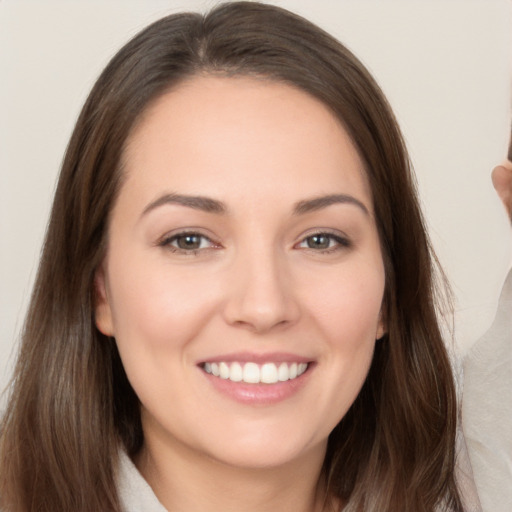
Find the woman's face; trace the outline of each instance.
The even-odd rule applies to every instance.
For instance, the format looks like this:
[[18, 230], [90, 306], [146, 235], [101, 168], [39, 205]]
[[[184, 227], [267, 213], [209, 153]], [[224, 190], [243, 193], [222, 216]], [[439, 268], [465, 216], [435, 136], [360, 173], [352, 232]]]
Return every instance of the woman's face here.
[[95, 321], [103, 333], [114, 336], [128, 377], [140, 400], [146, 447], [204, 454], [229, 464], [246, 467], [276, 466], [304, 457], [323, 458], [328, 435], [353, 403], [367, 375], [376, 341], [384, 333], [381, 310], [384, 287], [384, 272], [370, 191], [360, 159], [343, 127], [323, 104], [303, 92], [283, 84], [247, 78], [197, 77], [161, 97], [148, 109], [130, 137], [123, 157], [125, 179], [112, 213], [107, 254], [97, 277], [99, 295]]

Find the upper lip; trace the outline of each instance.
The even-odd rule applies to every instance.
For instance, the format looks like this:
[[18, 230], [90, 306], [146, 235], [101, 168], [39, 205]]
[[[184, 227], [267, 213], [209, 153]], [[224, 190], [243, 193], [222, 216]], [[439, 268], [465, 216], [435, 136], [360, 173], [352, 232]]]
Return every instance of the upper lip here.
[[259, 364], [270, 363], [281, 363], [285, 362], [290, 363], [308, 363], [312, 362], [312, 358], [291, 353], [281, 352], [258, 353], [248, 352], [240, 352], [217, 355], [204, 358], [198, 361], [198, 364], [203, 364], [206, 362], [214, 362], [218, 363], [223, 362], [237, 362], [241, 363], [252, 362]]

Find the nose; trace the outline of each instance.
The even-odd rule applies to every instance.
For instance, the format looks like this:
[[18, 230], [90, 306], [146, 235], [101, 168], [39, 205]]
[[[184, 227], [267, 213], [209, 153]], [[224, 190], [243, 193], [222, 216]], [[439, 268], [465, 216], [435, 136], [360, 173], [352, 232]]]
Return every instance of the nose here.
[[284, 256], [280, 258], [275, 254], [268, 254], [264, 255], [260, 253], [238, 257], [230, 276], [229, 296], [225, 304], [224, 315], [227, 322], [231, 325], [247, 329], [256, 333], [264, 333], [277, 328], [282, 328], [294, 324], [299, 318], [300, 310], [295, 288]]

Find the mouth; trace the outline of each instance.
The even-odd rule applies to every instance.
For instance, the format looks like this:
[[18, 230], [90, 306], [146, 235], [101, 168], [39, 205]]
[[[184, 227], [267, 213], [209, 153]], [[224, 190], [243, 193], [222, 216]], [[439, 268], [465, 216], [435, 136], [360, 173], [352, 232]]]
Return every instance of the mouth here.
[[275, 384], [280, 382], [284, 382], [296, 379], [306, 372], [310, 364], [305, 362], [282, 362], [277, 364], [272, 362], [268, 362], [261, 364], [253, 362], [239, 362], [235, 361], [231, 362], [219, 361], [221, 362], [205, 362], [200, 365], [204, 372], [218, 378], [235, 382], [243, 382], [249, 384]]

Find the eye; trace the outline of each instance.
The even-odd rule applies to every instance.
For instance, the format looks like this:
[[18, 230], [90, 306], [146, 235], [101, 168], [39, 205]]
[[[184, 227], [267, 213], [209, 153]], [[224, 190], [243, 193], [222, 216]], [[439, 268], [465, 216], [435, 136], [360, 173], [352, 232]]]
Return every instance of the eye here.
[[194, 254], [201, 250], [203, 250], [216, 247], [216, 244], [209, 238], [202, 234], [194, 232], [184, 232], [166, 237], [158, 244], [161, 246], [169, 249], [174, 252]]
[[305, 237], [298, 245], [298, 247], [322, 252], [330, 252], [349, 247], [351, 245], [348, 239], [337, 234], [322, 232]]

